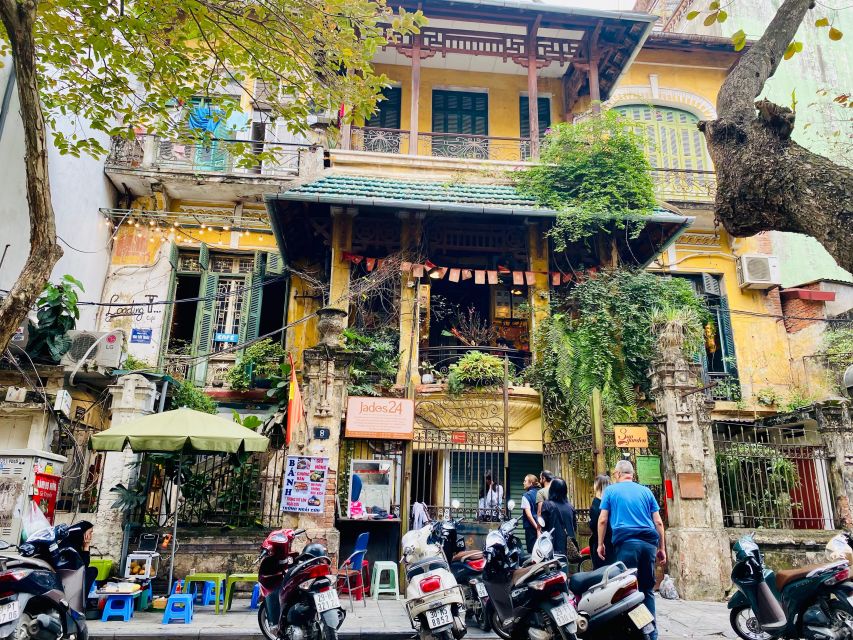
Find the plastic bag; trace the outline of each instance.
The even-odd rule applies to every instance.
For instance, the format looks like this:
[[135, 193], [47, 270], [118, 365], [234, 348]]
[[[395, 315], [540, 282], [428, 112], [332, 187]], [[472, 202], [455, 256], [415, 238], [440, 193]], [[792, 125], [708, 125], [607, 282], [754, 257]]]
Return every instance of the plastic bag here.
[[662, 597], [666, 599], [675, 600], [680, 599], [674, 583], [670, 575], [665, 574], [659, 588], [659, 592]]
[[853, 565], [853, 550], [849, 545], [845, 535], [840, 534], [833, 537], [827, 544], [825, 548], [827, 558], [830, 560], [846, 560]]
[[29, 499], [22, 518], [22, 540], [24, 542], [34, 534], [39, 531], [51, 528], [51, 525], [35, 501]]

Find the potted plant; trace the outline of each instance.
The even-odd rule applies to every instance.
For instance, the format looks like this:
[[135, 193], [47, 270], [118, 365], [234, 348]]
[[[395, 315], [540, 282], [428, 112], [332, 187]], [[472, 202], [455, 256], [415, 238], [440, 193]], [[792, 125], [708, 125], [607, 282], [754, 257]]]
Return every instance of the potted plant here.
[[226, 378], [232, 390], [245, 390], [251, 388], [270, 388], [272, 376], [279, 372], [280, 365], [285, 355], [284, 350], [280, 344], [270, 339], [265, 339], [247, 347], [239, 357], [236, 362], [228, 371]]

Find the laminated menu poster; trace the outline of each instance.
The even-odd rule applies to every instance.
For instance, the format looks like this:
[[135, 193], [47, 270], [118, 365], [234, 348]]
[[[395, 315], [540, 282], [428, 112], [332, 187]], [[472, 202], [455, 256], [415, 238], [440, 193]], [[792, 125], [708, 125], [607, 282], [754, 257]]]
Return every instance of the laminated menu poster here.
[[281, 511], [309, 513], [323, 513], [329, 458], [322, 457], [288, 456], [286, 465], [281, 505]]

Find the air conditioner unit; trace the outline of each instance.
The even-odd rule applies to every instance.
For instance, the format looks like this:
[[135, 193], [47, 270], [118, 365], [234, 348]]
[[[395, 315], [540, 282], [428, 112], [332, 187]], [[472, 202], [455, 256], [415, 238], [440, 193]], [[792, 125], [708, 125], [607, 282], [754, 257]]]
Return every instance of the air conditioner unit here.
[[71, 345], [67, 353], [62, 357], [61, 364], [67, 367], [85, 369], [114, 369], [119, 368], [123, 352], [124, 336], [123, 332], [119, 330], [108, 332], [75, 331], [66, 334], [71, 340]]
[[737, 261], [737, 271], [738, 283], [741, 288], [752, 289], [766, 289], [781, 285], [779, 273], [778, 257], [772, 255], [756, 254], [746, 254], [739, 257]]

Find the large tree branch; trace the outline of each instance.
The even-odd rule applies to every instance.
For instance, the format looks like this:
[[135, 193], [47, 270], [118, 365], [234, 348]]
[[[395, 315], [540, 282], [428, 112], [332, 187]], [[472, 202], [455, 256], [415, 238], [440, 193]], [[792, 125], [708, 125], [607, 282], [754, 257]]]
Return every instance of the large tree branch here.
[[785, 0], [761, 38], [737, 63], [722, 86], [718, 98], [718, 120], [701, 123], [717, 173], [718, 185], [715, 206], [715, 216], [732, 235], [742, 237], [769, 230], [803, 233], [817, 239], [844, 269], [853, 272], [853, 171], [805, 148], [790, 139], [794, 124], [794, 115], [790, 110], [765, 100], [755, 103], [767, 80], [772, 76], [811, 5], [812, 0]]
[[54, 266], [63, 253], [57, 242], [54, 213], [52, 207], [48, 171], [47, 143], [45, 123], [41, 107], [36, 66], [36, 53], [33, 31], [37, 3], [33, 0], [0, 0], [0, 18], [8, 35], [15, 66], [21, 115], [24, 128], [26, 183], [30, 222], [30, 251], [20, 275], [7, 296], [0, 303], [0, 354], [5, 351], [16, 329], [25, 319], [47, 282]]

